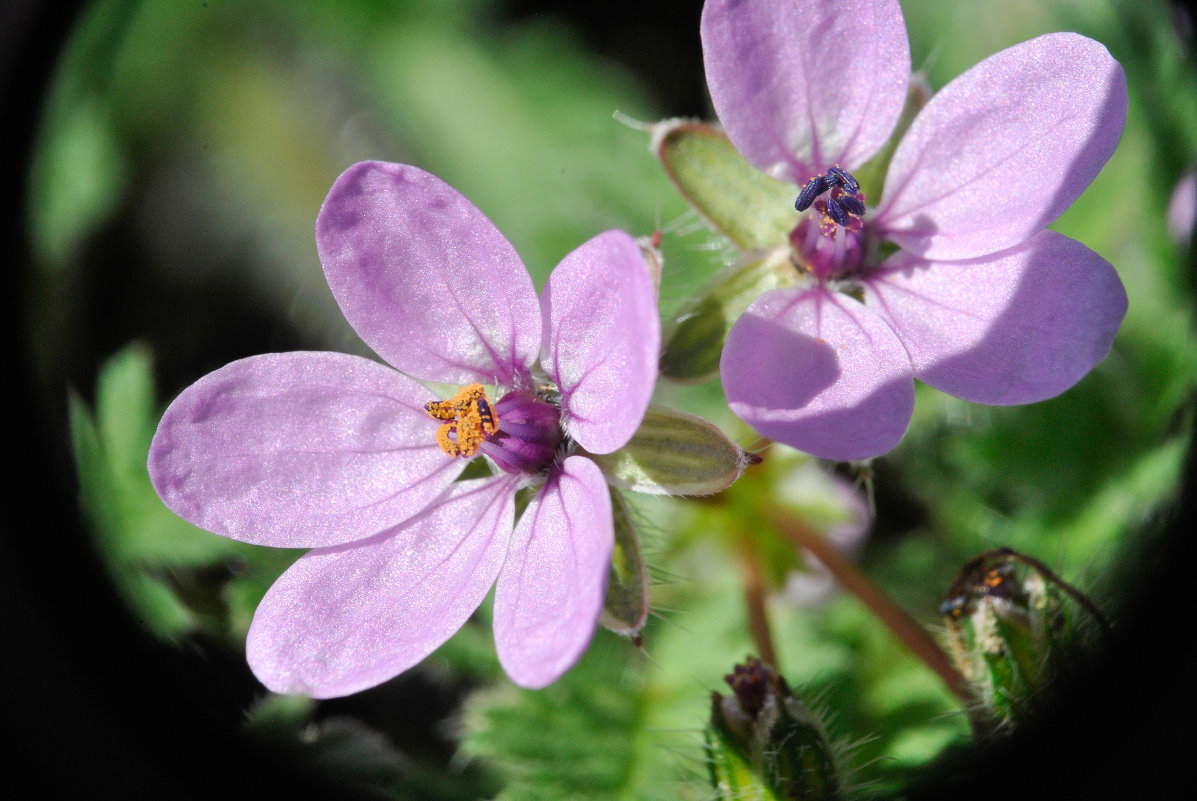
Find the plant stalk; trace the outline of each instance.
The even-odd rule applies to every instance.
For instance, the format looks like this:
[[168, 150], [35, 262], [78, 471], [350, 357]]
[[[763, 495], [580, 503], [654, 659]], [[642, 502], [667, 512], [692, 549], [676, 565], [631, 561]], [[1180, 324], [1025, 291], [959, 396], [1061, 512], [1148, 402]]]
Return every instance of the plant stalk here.
[[915, 619], [898, 606], [875, 585], [852, 562], [837, 551], [825, 538], [796, 518], [774, 511], [768, 513], [771, 523], [797, 546], [807, 550], [833, 574], [842, 587], [853, 594], [873, 612], [903, 644], [940, 676], [946, 686], [969, 707], [975, 700], [972, 689], [941, 648]]

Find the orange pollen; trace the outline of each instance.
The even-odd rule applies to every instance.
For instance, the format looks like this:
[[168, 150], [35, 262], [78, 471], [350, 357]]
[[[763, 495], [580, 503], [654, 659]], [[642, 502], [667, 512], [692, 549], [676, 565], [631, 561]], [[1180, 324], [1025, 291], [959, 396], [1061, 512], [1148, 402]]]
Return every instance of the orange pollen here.
[[499, 420], [486, 396], [483, 385], [475, 383], [463, 388], [453, 399], [426, 403], [425, 410], [434, 419], [445, 421], [436, 432], [437, 444], [447, 456], [470, 458], [476, 454], [482, 444], [498, 431]]

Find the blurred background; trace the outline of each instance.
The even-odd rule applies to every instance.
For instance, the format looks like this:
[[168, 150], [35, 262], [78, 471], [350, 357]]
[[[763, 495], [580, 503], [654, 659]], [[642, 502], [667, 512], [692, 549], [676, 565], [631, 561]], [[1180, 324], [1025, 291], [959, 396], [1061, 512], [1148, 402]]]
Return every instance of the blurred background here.
[[[235, 359], [262, 352], [318, 348], [370, 355], [342, 318], [323, 279], [311, 231], [331, 181], [355, 160], [411, 162], [440, 176], [474, 201], [515, 245], [539, 286], [562, 255], [605, 228], [662, 233], [664, 318], [720, 268], [720, 254], [649, 154], [646, 134], [612, 118], [711, 117], [703, 79], [696, 1], [584, 4], [522, 0], [103, 1], [91, 3], [4, 2], [0, 62], [4, 125], [13, 140], [3, 173], [13, 253], [7, 318], [16, 358], [2, 584], [11, 757], [55, 795], [102, 787], [175, 798], [251, 793], [384, 798], [708, 798], [700, 741], [711, 692], [753, 646], [744, 619], [742, 578], [725, 557], [753, 507], [779, 503], [842, 539], [872, 578], [930, 628], [953, 575], [974, 554], [1006, 544], [1038, 558], [1086, 592], [1115, 624], [1117, 646], [1012, 753], [996, 748], [973, 784], [943, 782], [971, 765], [967, 725], [950, 695], [848, 596], [789, 581], [811, 567], [792, 554], [776, 555], [770, 608], [784, 674], [817, 697], [872, 791], [918, 796], [1015, 788], [1005, 770], [1050, 740], [1060, 782], [1094, 792], [1161, 776], [1138, 766], [1175, 743], [1191, 702], [1193, 647], [1185, 617], [1192, 544], [1183, 534], [1197, 354], [1192, 331], [1194, 163], [1197, 158], [1197, 89], [1192, 18], [1165, 0], [971, 0], [904, 3], [914, 64], [936, 89], [993, 52], [1048, 31], [1075, 30], [1104, 42], [1127, 71], [1131, 106], [1121, 146], [1093, 185], [1053, 228], [1086, 243], [1118, 268], [1131, 304], [1111, 356], [1077, 387], [1051, 402], [1018, 408], [978, 407], [920, 388], [913, 427], [898, 450], [874, 464], [869, 481], [877, 516], [865, 538], [862, 482], [780, 448], [726, 497], [710, 504], [631, 498], [654, 576], [653, 611], [644, 652], [602, 630], [581, 666], [540, 694], [515, 690], [497, 668], [485, 613], [418, 668], [366, 694], [320, 703], [269, 696], [244, 666], [243, 637], [258, 598], [298, 553], [249, 548], [191, 528], [163, 509], [144, 475], [145, 451], [163, 406], [193, 380]], [[753, 441], [712, 385], [658, 388], [657, 400], [707, 416], [746, 447]], [[1124, 779], [1072, 777], [1083, 755], [1123, 768]]]

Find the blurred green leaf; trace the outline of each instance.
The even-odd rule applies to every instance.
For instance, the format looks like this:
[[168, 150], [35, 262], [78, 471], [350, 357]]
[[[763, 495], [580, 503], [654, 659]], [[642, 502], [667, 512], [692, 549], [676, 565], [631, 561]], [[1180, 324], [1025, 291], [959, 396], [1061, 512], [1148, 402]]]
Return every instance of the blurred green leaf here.
[[136, 616], [157, 636], [172, 640], [201, 628], [241, 643], [257, 602], [273, 580], [295, 559], [298, 551], [256, 548], [196, 528], [167, 509], [151, 485], [146, 464], [149, 446], [160, 416], [154, 394], [150, 353], [144, 346], [134, 343], [108, 360], [99, 370], [94, 413], [75, 392], [68, 398], [71, 432], [82, 505], [88, 518], [96, 552]]

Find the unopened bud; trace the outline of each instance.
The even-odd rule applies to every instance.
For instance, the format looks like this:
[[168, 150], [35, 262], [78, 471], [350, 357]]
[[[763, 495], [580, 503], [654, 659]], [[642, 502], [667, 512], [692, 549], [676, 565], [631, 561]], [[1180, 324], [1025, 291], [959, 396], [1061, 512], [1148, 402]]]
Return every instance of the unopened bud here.
[[725, 679], [734, 692], [730, 697], [712, 693], [712, 715], [706, 737], [712, 784], [720, 801], [736, 799], [766, 799], [770, 801], [824, 801], [841, 797], [831, 746], [822, 724], [812, 711], [790, 690], [782, 677], [758, 659], [749, 657], [745, 664], [737, 666]]
[[969, 561], [956, 577], [941, 607], [948, 633], [952, 657], [962, 675], [972, 683], [983, 708], [970, 710], [973, 727], [980, 735], [1011, 730], [1029, 716], [1041, 702], [1049, 685], [1074, 668], [1084, 653], [1077, 612], [1082, 610], [1105, 628], [1105, 621], [1090, 601], [1037, 560], [1006, 548], [985, 553]]

